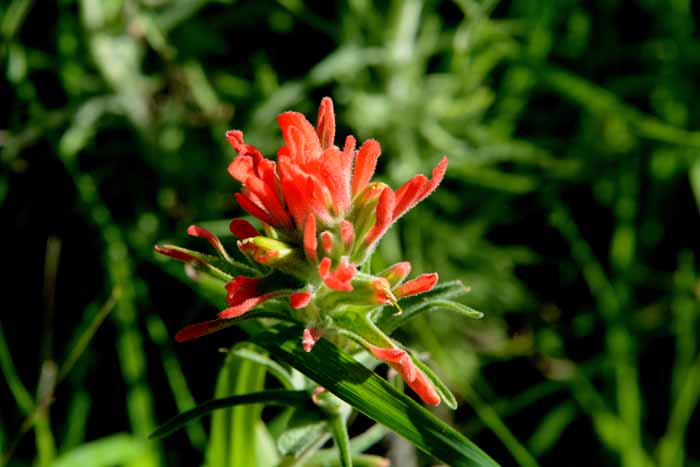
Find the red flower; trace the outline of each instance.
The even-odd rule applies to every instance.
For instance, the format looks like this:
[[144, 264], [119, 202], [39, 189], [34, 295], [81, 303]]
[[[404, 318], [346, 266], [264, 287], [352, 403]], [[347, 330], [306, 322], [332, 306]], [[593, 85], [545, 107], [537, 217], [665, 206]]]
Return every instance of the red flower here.
[[[286, 112], [277, 117], [285, 144], [278, 150], [276, 162], [264, 157], [257, 148], [245, 142], [241, 131], [233, 130], [226, 133], [226, 138], [238, 154], [228, 167], [229, 174], [243, 185], [235, 197], [241, 207], [264, 224], [261, 232], [244, 219], [234, 219], [230, 224], [230, 232], [238, 239], [237, 246], [244, 255], [262, 266], [248, 275], [230, 275], [210, 256], [172, 246], [156, 246], [158, 252], [183, 261], [227, 280], [226, 286], [228, 307], [220, 312], [217, 319], [187, 326], [175, 336], [178, 341], [189, 340], [224, 328], [261, 303], [274, 298], [289, 297], [291, 314], [306, 325], [301, 341], [307, 353], [326, 331], [339, 330], [363, 345], [377, 358], [387, 362], [427, 404], [436, 405], [441, 401], [433, 385], [408, 354], [371, 322], [372, 310], [383, 305], [397, 306], [397, 299], [430, 291], [438, 281], [437, 273], [425, 274], [404, 282], [411, 270], [410, 262], [400, 262], [377, 275], [358, 272], [358, 267], [365, 262], [381, 238], [393, 223], [434, 191], [446, 174], [447, 158], [443, 158], [432, 171], [432, 179], [418, 174], [395, 191], [384, 183], [371, 182], [382, 150], [377, 140], [366, 140], [357, 151], [355, 137], [347, 136], [342, 149], [335, 145], [335, 118], [331, 98], [324, 98], [321, 103], [315, 128], [300, 112]], [[197, 226], [189, 226], [188, 234], [207, 240], [223, 260], [240, 269], [217, 237], [207, 230]], [[294, 277], [292, 289], [281, 289], [279, 273]], [[369, 342], [383, 343], [384, 347], [373, 345]]]

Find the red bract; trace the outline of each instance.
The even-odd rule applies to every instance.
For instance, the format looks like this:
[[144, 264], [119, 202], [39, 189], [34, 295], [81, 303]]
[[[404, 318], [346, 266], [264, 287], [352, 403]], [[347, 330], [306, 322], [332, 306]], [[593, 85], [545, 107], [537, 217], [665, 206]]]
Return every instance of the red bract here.
[[432, 383], [420, 369], [418, 369], [408, 353], [404, 350], [396, 348], [385, 348], [369, 345], [370, 352], [377, 358], [386, 362], [399, 373], [406, 382], [421, 398], [425, 403], [437, 406], [440, 402], [440, 398]]
[[[342, 150], [334, 144], [335, 120], [331, 98], [324, 98], [321, 103], [316, 129], [300, 112], [285, 112], [277, 118], [286, 144], [278, 151], [276, 163], [263, 157], [258, 149], [244, 142], [243, 134], [236, 130], [227, 132], [227, 139], [238, 154], [229, 167], [229, 173], [244, 186], [241, 193], [235, 194], [240, 206], [250, 214], [280, 232], [282, 236], [292, 239], [304, 239], [305, 255], [312, 261], [318, 261], [316, 232], [321, 232], [325, 255], [330, 256], [327, 240], [336, 231], [341, 243], [341, 254], [350, 255], [350, 261], [357, 264], [366, 259], [366, 255], [394, 222], [430, 194], [441, 182], [447, 168], [447, 158], [443, 158], [433, 171], [432, 180], [418, 174], [395, 192], [384, 184], [378, 191], [376, 184], [370, 184], [382, 149], [376, 140], [368, 140], [356, 151], [354, 138], [349, 135]], [[370, 219], [362, 218], [363, 205], [377, 203], [371, 208]], [[358, 229], [354, 222], [361, 222], [363, 229]]]

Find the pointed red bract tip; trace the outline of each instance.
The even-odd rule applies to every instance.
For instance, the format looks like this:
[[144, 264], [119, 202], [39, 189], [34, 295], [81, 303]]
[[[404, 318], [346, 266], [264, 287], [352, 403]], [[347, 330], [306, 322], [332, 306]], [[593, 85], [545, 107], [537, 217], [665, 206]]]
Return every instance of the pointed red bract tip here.
[[379, 274], [382, 277], [386, 278], [393, 287], [399, 284], [404, 281], [406, 277], [410, 274], [411, 270], [411, 266], [410, 262], [405, 261], [394, 264]]
[[409, 385], [411, 388], [421, 399], [425, 403], [432, 406], [439, 406], [441, 399], [433, 384], [421, 370], [417, 369], [416, 377]]
[[307, 155], [307, 151], [312, 155], [317, 157], [320, 153], [321, 147], [319, 139], [314, 128], [302, 113], [288, 111], [278, 116], [277, 119], [281, 129], [283, 137], [292, 157], [299, 162], [304, 162]]
[[382, 348], [370, 344], [369, 349], [375, 358], [392, 364], [396, 364], [400, 369], [398, 370], [407, 383], [411, 383], [416, 378], [416, 368], [409, 355], [405, 350], [397, 348]]
[[438, 273], [429, 273], [427, 274], [423, 274], [414, 279], [411, 280], [396, 288], [393, 292], [396, 297], [399, 298], [415, 295], [429, 291], [433, 288], [438, 281]]
[[348, 135], [346, 138], [343, 148], [343, 153], [352, 160], [352, 159], [355, 155], [356, 140], [353, 135]]
[[395, 203], [395, 196], [393, 191], [389, 187], [385, 187], [381, 194], [375, 211], [376, 219], [374, 226], [368, 232], [364, 239], [364, 243], [369, 246], [378, 241], [393, 223], [393, 215]]
[[388, 363], [398, 372], [409, 386], [421, 399], [425, 403], [434, 406], [440, 405], [441, 400], [433, 384], [419, 368], [415, 364], [408, 353], [402, 349], [394, 348], [382, 348], [370, 344], [368, 348], [375, 357]]
[[348, 221], [344, 219], [340, 223], [340, 230], [342, 242], [344, 247], [346, 251], [350, 249], [354, 240], [354, 228], [352, 224]]
[[305, 292], [300, 292], [294, 293], [290, 295], [290, 305], [295, 309], [300, 309], [306, 307], [309, 303], [312, 297], [311, 293], [307, 291], [303, 291]]
[[307, 258], [313, 262], [317, 262], [317, 249], [316, 226], [316, 220], [314, 215], [310, 214], [307, 218], [304, 228], [304, 236], [303, 238], [305, 254], [306, 254]]
[[321, 260], [318, 267], [319, 274], [325, 285], [331, 289], [339, 291], [352, 291], [353, 289], [351, 281], [357, 271], [357, 267], [354, 263], [348, 262], [348, 258], [344, 256], [341, 260], [335, 271], [330, 271], [331, 263], [330, 258], [326, 257]]
[[322, 247], [326, 254], [330, 255], [332, 251], [333, 247], [333, 238], [329, 231], [325, 231], [320, 234], [321, 243]]
[[211, 246], [225, 258], [230, 258], [219, 238], [207, 229], [194, 225], [188, 226], [187, 232], [189, 235], [200, 238], [203, 238], [209, 242]]
[[324, 276], [328, 275], [330, 270], [331, 264], [332, 263], [330, 258], [326, 257], [324, 257], [319, 263], [318, 268], [319, 276], [323, 279]]
[[303, 332], [302, 341], [302, 346], [306, 352], [310, 352], [314, 346], [318, 341], [322, 335], [322, 332], [319, 328], [313, 327], [309, 328], [305, 328]]
[[270, 186], [261, 179], [255, 176], [249, 176], [245, 179], [244, 186], [248, 189], [252, 199], [253, 194], [260, 204], [273, 220], [267, 224], [287, 229], [291, 227], [291, 220], [278, 195], [276, 186]]
[[420, 194], [429, 181], [424, 175], [420, 174], [413, 177], [396, 191], [396, 202], [393, 217], [395, 221], [415, 205]]
[[235, 277], [224, 286], [227, 292], [226, 299], [229, 305], [237, 305], [250, 298], [260, 295], [260, 288], [262, 285], [262, 280], [258, 278], [252, 278], [240, 275]]
[[352, 182], [352, 193], [354, 197], [365, 189], [375, 172], [377, 161], [381, 153], [381, 145], [375, 140], [370, 139], [364, 142], [357, 154]]
[[210, 334], [233, 325], [236, 323], [226, 320], [218, 319], [214, 320], [192, 324], [187, 326], [176, 333], [175, 340], [180, 343]]
[[221, 319], [232, 319], [240, 316], [251, 310], [251, 309], [264, 302], [271, 299], [276, 298], [285, 294], [282, 292], [271, 292], [258, 296], [249, 298], [234, 306], [225, 309], [218, 313], [218, 317]]
[[393, 215], [393, 220], [396, 220], [428, 196], [438, 187], [445, 175], [448, 163], [448, 157], [444, 156], [432, 171], [432, 179], [428, 180], [424, 175], [420, 174], [415, 176], [396, 191], [396, 203]]
[[324, 97], [320, 103], [317, 120], [316, 132], [321, 144], [321, 148], [324, 149], [331, 147], [334, 143], [335, 133], [335, 118], [332, 99], [328, 97]]
[[201, 260], [187, 253], [171, 247], [166, 246], [156, 245], [154, 248], [155, 251], [166, 256], [185, 262], [192, 263], [201, 263]]
[[236, 152], [240, 152], [243, 150], [244, 142], [243, 133], [239, 130], [228, 130], [225, 135], [226, 139]]
[[260, 236], [260, 232], [249, 222], [243, 219], [233, 219], [229, 225], [229, 229], [234, 236], [241, 240], [253, 237]]
[[247, 196], [240, 192], [234, 194], [235, 199], [242, 208], [251, 215], [257, 218], [263, 222], [270, 225], [276, 225], [275, 220], [271, 215], [260, 206], [252, 200]]

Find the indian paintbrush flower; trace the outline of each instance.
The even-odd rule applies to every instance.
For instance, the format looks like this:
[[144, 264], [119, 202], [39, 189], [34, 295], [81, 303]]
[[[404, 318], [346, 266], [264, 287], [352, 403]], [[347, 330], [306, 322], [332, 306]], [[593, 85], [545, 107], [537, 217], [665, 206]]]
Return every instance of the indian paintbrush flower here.
[[[322, 336], [334, 334], [348, 337], [396, 370], [425, 403], [438, 405], [440, 398], [430, 379], [418, 368], [410, 354], [378, 328], [372, 321], [373, 310], [385, 305], [398, 307], [398, 300], [431, 290], [439, 280], [436, 273], [421, 275], [414, 279], [405, 281], [411, 270], [410, 262], [400, 262], [375, 275], [360, 271], [379, 241], [393, 223], [433, 192], [441, 182], [447, 168], [447, 157], [443, 158], [432, 171], [432, 178], [417, 174], [395, 191], [384, 183], [371, 181], [381, 152], [380, 143], [368, 139], [357, 150], [355, 138], [349, 135], [341, 148], [335, 145], [335, 119], [332, 100], [325, 97], [321, 103], [315, 128], [301, 113], [285, 112], [278, 117], [285, 145], [278, 150], [276, 162], [264, 157], [256, 147], [246, 143], [240, 130], [226, 132], [226, 138], [237, 154], [228, 167], [229, 174], [243, 186], [235, 198], [243, 209], [262, 223], [262, 233], [246, 220], [234, 218], [229, 229], [237, 239], [238, 249], [263, 271], [229, 278], [226, 288], [228, 307], [218, 313], [218, 319], [188, 326], [175, 335], [179, 342], [211, 333], [227, 326], [226, 321], [241, 316], [267, 300], [288, 297], [294, 317], [307, 324], [300, 341], [307, 353]], [[233, 262], [219, 238], [203, 228], [191, 225], [187, 233], [207, 240], [218, 253], [220, 258], [211, 257], [172, 246], [155, 247], [158, 252], [191, 264], [221, 271], [211, 259]], [[280, 281], [286, 275], [290, 280]]]

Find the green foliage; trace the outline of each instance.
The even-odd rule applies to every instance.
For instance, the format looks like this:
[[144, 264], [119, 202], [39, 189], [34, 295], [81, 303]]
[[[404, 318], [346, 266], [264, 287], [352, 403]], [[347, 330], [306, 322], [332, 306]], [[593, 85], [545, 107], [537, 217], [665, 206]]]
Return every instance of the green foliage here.
[[[289, 1], [63, 0], [49, 4], [28, 0], [10, 0], [0, 4], [0, 96], [0, 208], [7, 269], [14, 275], [6, 283], [4, 308], [0, 336], [0, 391], [7, 395], [0, 408], [0, 461], [9, 465], [195, 465], [211, 458], [282, 465], [330, 465], [338, 460], [337, 449], [275, 451], [274, 440], [291, 438], [284, 409], [261, 418], [259, 405], [218, 410], [211, 419], [187, 424], [187, 437], [144, 442], [160, 420], [195, 407], [195, 401], [249, 392], [310, 389], [288, 363], [310, 364], [292, 336], [277, 351], [288, 364], [273, 366], [266, 357], [235, 346], [222, 370], [229, 375], [214, 388], [217, 345], [231, 347], [239, 332], [233, 327], [200, 343], [176, 347], [169, 336], [191, 321], [210, 318], [224, 306], [222, 282], [201, 273], [191, 290], [180, 266], [153, 259], [153, 243], [178, 243], [197, 249], [204, 243], [183, 241], [188, 224], [241, 215], [229, 196], [238, 189], [225, 172], [232, 155], [222, 136], [228, 128], [239, 128], [269, 156], [281, 142], [273, 118], [291, 107], [311, 115], [321, 95], [332, 95], [338, 112], [339, 132], [381, 141], [380, 176], [394, 187], [447, 153], [451, 162], [443, 187], [387, 235], [373, 259], [374, 270], [407, 258], [417, 271], [438, 270], [441, 280], [431, 303], [418, 296], [396, 317], [392, 308], [381, 311], [382, 330], [399, 333], [424, 355], [459, 405], [454, 415], [435, 412], [504, 465], [564, 465], [575, 451], [583, 465], [698, 465], [697, 434], [700, 361], [698, 344], [700, 203], [700, 123], [698, 9], [694, 2], [424, 0], [309, 2]], [[411, 403], [368, 369], [371, 389], [393, 391], [392, 429], [400, 429]], [[350, 423], [349, 451], [356, 466], [378, 461], [363, 453], [385, 435], [381, 430], [365, 444]], [[275, 303], [249, 321], [235, 322], [249, 333], [285, 310]], [[320, 447], [332, 434], [322, 425], [318, 432], [306, 431], [304, 447]], [[354, 393], [336, 381], [338, 391], [370, 413]], [[51, 260], [48, 238], [60, 238], [61, 254]], [[459, 437], [451, 431], [429, 449], [449, 445]], [[398, 444], [390, 439], [371, 451], [385, 453]], [[483, 320], [464, 319], [472, 308], [485, 313]], [[227, 233], [227, 222], [214, 221], [216, 234]], [[319, 380], [324, 376], [309, 366], [306, 373]], [[413, 453], [417, 466], [431, 461]]]

